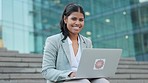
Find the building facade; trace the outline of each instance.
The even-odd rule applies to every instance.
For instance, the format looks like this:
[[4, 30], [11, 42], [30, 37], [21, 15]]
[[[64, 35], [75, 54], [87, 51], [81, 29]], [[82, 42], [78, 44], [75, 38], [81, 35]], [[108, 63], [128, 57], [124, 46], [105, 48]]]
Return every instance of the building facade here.
[[33, 10], [32, 1], [30, 0], [0, 0], [0, 30], [1, 32], [0, 37], [1, 47], [5, 47], [10, 50], [17, 50], [21, 53], [27, 53], [34, 52], [34, 32], [33, 21], [33, 17], [31, 13], [29, 13]]
[[62, 13], [65, 5], [71, 2], [75, 2], [83, 6], [86, 15], [84, 28], [81, 34], [91, 39], [93, 43], [93, 47], [96, 48], [122, 48], [123, 50], [122, 57], [136, 57], [137, 60], [148, 60], [148, 0], [1, 0], [0, 4], [2, 4], [0, 8], [0, 27], [1, 35], [0, 37], [2, 42], [3, 42], [2, 46], [12, 50], [18, 50], [21, 52], [27, 52], [42, 53], [45, 41], [45, 39], [49, 36], [53, 35], [60, 32], [59, 23], [61, 17], [61, 13]]

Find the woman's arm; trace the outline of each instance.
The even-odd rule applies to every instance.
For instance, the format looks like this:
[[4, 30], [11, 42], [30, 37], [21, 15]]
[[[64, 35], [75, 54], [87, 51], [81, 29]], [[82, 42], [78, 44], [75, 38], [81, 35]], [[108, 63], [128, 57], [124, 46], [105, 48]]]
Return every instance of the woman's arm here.
[[68, 77], [68, 76], [71, 72], [72, 71], [66, 70], [57, 70], [56, 67], [56, 61], [58, 53], [57, 53], [59, 48], [58, 47], [57, 40], [52, 37], [48, 37], [46, 40], [44, 50], [43, 56], [42, 69], [42, 73], [45, 79], [52, 81], [57, 81], [61, 79], [63, 79], [67, 77]]

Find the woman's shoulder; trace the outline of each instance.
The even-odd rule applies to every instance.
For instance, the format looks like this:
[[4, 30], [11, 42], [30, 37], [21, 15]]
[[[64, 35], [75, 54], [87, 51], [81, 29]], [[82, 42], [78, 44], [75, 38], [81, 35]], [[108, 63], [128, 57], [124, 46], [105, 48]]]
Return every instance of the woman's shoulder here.
[[56, 40], [60, 40], [62, 35], [61, 33], [53, 35], [52, 35], [46, 38], [49, 39]]
[[80, 35], [80, 39], [81, 39], [85, 42], [91, 44], [92, 43], [91, 39], [86, 37], [82, 35]]
[[57, 34], [50, 36], [46, 38], [46, 42], [49, 42], [55, 44], [59, 44], [61, 42], [62, 38], [62, 34], [60, 33], [58, 34]]
[[83, 42], [84, 41], [89, 49], [90, 48], [92, 47], [92, 43], [91, 39], [88, 38], [84, 36], [80, 35], [80, 36]]
[[90, 39], [82, 35], [79, 36], [86, 41], [92, 41]]

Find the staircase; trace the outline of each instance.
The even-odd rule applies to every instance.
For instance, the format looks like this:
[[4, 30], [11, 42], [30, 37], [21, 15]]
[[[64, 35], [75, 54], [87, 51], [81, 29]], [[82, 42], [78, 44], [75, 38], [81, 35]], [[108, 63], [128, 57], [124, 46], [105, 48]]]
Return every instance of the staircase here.
[[130, 58], [124, 58], [120, 59], [120, 60], [117, 71], [115, 75], [115, 76], [109, 78], [110, 82], [113, 83], [148, 83], [148, 62], [138, 62], [134, 60], [136, 59]]
[[[42, 55], [40, 54], [21, 54], [16, 51], [8, 51], [8, 50], [4, 48], [0, 48], [0, 83], [46, 83], [46, 80], [42, 77], [41, 72]], [[148, 62], [136, 62], [135, 59], [131, 58], [122, 58], [119, 63], [117, 71], [115, 76], [108, 78], [108, 81], [109, 79], [111, 83], [148, 83]]]
[[42, 55], [36, 54], [21, 54], [16, 51], [8, 51], [8, 50], [4, 48], [0, 48], [0, 83], [46, 83], [42, 76], [40, 72], [41, 72], [41, 65], [42, 59]]

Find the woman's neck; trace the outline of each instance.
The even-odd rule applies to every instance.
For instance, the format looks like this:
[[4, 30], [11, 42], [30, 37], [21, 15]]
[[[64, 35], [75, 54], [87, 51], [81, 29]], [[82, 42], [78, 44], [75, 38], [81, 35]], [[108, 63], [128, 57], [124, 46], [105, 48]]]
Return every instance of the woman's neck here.
[[71, 40], [71, 41], [75, 41], [78, 40], [78, 34], [74, 35], [76, 34], [70, 34], [69, 37]]

